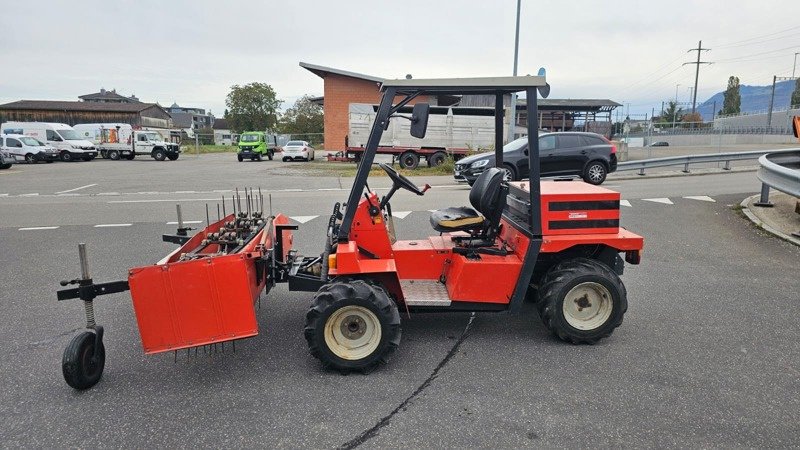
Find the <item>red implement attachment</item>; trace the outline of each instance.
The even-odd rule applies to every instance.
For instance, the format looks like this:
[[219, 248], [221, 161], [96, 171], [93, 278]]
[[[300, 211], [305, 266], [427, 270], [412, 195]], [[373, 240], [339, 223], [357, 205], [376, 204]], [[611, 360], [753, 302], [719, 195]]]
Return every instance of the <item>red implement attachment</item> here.
[[[129, 269], [128, 281], [144, 350], [148, 354], [163, 352], [245, 338], [259, 334], [254, 306], [262, 291], [270, 286], [269, 257], [274, 248], [279, 248], [281, 261], [285, 258], [292, 244], [292, 233], [276, 233], [275, 226], [289, 224], [288, 217], [279, 214], [273, 219], [267, 218], [262, 229], [248, 242], [239, 243], [235, 251], [220, 253], [221, 245], [206, 238], [209, 234], [223, 231], [224, 224], [236, 219], [232, 215], [211, 225], [190, 239], [180, 248], [156, 264]], [[282, 242], [275, 247], [275, 238], [278, 234]]]

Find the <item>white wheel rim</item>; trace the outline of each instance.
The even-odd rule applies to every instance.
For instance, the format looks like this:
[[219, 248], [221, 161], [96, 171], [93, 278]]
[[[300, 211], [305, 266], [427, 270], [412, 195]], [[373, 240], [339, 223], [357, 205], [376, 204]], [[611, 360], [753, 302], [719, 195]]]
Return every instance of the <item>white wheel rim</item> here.
[[504, 168], [503, 171], [504, 171], [503, 178], [504, 181], [511, 181], [512, 177], [512, 173], [510, 169], [506, 168]]
[[603, 170], [601, 166], [597, 165], [594, 165], [590, 167], [589, 172], [589, 177], [594, 181], [599, 181], [602, 177]]
[[381, 325], [376, 315], [365, 307], [354, 305], [350, 305], [339, 309], [332, 314], [325, 323], [324, 337], [327, 347], [337, 356], [346, 360], [358, 360], [368, 357], [377, 349], [381, 339]]
[[568, 324], [574, 328], [585, 331], [597, 329], [607, 322], [613, 310], [613, 303], [610, 292], [606, 287], [598, 283], [590, 282], [586, 282], [577, 285], [570, 290], [565, 297], [563, 303], [563, 314]]

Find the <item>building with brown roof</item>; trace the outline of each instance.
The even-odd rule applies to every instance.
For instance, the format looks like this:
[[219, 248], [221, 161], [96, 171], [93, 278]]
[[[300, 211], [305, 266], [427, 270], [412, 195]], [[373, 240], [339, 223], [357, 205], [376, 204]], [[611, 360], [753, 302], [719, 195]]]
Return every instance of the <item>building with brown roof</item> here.
[[152, 103], [130, 103], [110, 102], [76, 101], [22, 100], [0, 105], [0, 122], [16, 121], [52, 122], [73, 125], [81, 123], [127, 123], [133, 126], [161, 128], [172, 128], [172, 122], [170, 114], [160, 105]]

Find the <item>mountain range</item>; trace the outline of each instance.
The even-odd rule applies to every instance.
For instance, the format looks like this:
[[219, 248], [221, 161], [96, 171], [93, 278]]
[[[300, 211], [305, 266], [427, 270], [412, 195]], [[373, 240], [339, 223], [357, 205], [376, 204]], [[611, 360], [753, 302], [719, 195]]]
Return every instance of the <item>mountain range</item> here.
[[[764, 113], [769, 109], [769, 105], [772, 92], [772, 85], [760, 86], [740, 85], [741, 107], [741, 113]], [[795, 80], [778, 81], [775, 85], [775, 93], [773, 110], [782, 110], [788, 108], [795, 85]], [[724, 91], [717, 93], [702, 103], [697, 106], [698, 112], [702, 115], [704, 120], [711, 120], [714, 115], [714, 106], [718, 115], [722, 107], [724, 95]]]

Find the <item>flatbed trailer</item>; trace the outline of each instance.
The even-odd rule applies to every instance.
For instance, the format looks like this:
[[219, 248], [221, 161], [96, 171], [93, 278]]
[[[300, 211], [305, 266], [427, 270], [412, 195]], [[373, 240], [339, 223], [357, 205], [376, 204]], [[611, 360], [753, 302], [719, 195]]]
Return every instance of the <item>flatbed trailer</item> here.
[[[416, 169], [423, 160], [427, 162], [428, 167], [433, 167], [441, 165], [449, 157], [456, 161], [473, 153], [475, 151], [468, 148], [426, 147], [394, 146], [378, 146], [376, 153], [379, 154], [391, 155], [398, 160], [400, 167], [406, 169]], [[347, 147], [345, 151], [337, 153], [328, 157], [328, 161], [353, 162], [359, 162], [365, 150], [365, 147]]]

